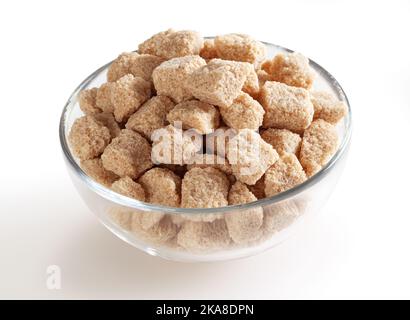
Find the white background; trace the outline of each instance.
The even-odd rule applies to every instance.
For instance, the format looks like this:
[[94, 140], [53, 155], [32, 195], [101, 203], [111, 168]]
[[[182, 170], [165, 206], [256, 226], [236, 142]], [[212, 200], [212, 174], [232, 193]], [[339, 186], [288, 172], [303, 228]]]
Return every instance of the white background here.
[[[405, 1], [342, 1], [338, 2], [324, 1], [122, 1], [2, 1], [0, 5], [0, 142], [0, 298], [134, 298], [139, 299], [196, 298], [410, 298], [410, 176], [409, 171], [410, 81], [410, 3]], [[197, 30], [206, 35], [240, 32], [302, 52], [329, 70], [344, 87], [353, 108], [354, 124], [353, 142], [345, 172], [321, 216], [315, 223], [275, 249], [245, 260], [205, 264], [184, 264], [165, 261], [144, 254], [118, 239], [102, 226], [82, 202], [68, 177], [59, 146], [58, 123], [61, 110], [70, 93], [87, 75], [123, 51], [132, 50], [147, 37], [168, 27]], [[53, 291], [46, 288], [46, 267], [55, 264], [62, 268], [62, 290]]]

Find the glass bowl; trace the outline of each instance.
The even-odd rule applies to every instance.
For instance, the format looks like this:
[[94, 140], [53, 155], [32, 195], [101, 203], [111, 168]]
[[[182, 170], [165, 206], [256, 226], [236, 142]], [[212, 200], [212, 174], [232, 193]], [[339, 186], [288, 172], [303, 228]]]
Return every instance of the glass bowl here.
[[[336, 183], [342, 172], [348, 151], [351, 134], [351, 110], [345, 93], [334, 77], [311, 59], [310, 64], [317, 74], [314, 89], [326, 90], [333, 93], [348, 105], [348, 114], [337, 126], [340, 141], [338, 150], [324, 167], [316, 174], [303, 183], [282, 193], [247, 204], [210, 209], [186, 209], [154, 205], [123, 196], [96, 182], [80, 168], [78, 160], [73, 156], [67, 141], [69, 131], [75, 119], [82, 115], [78, 102], [78, 95], [81, 90], [97, 87], [106, 81], [106, 73], [110, 63], [103, 66], [86, 78], [74, 91], [63, 109], [59, 129], [61, 145], [70, 176], [77, 190], [89, 208], [111, 232], [133, 246], [149, 254], [171, 260], [191, 262], [228, 260], [253, 255], [275, 246], [280, 243], [296, 230], [304, 226], [311, 218], [317, 214], [333, 190]], [[237, 216], [257, 214], [263, 212], [263, 225], [245, 240], [235, 242], [229, 237], [224, 219], [229, 215]], [[288, 49], [273, 44], [265, 43], [267, 50], [267, 57], [270, 58], [280, 52], [293, 52]], [[161, 219], [159, 223], [148, 229], [143, 228], [136, 222], [144, 218]]]

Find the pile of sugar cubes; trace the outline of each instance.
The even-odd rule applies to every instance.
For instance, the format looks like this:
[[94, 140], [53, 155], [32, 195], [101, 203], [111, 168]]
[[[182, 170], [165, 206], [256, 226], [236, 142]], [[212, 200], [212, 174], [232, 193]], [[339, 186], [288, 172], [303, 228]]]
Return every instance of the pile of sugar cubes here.
[[[79, 95], [79, 105], [84, 114], [73, 123], [68, 137], [72, 153], [78, 158], [82, 169], [96, 181], [118, 193], [151, 204], [184, 208], [212, 208], [243, 204], [274, 195], [294, 187], [315, 174], [325, 165], [338, 148], [338, 137], [335, 126], [346, 114], [347, 106], [328, 92], [311, 90], [315, 76], [307, 58], [298, 53], [281, 53], [267, 60], [265, 45], [246, 35], [230, 34], [204, 40], [196, 31], [175, 31], [171, 29], [156, 34], [139, 45], [136, 52], [122, 53], [109, 67], [107, 81], [98, 88], [83, 90]], [[286, 227], [291, 217], [297, 217], [300, 212], [298, 204], [289, 202], [274, 210], [264, 210], [257, 206], [248, 210], [222, 214], [166, 214], [159, 212], [139, 212], [114, 208], [110, 214], [115, 223], [145, 241], [194, 251], [219, 249], [260, 241], [265, 236]]]

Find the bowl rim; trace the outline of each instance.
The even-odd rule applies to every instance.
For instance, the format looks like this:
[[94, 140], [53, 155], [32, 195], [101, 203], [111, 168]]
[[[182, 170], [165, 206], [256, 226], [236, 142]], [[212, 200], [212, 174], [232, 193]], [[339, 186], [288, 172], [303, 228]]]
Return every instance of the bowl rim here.
[[[346, 117], [345, 133], [337, 151], [320, 171], [302, 183], [292, 188], [273, 196], [268, 197], [244, 204], [238, 205], [231, 205], [215, 208], [185, 208], [165, 206], [152, 204], [140, 201], [117, 193], [97, 182], [85, 173], [78, 164], [70, 150], [66, 136], [66, 117], [77, 102], [78, 93], [86, 87], [95, 77], [109, 66], [113, 61], [106, 64], [96, 70], [80, 83], [70, 96], [64, 107], [60, 118], [59, 129], [59, 135], [61, 147], [66, 160], [77, 176], [94, 192], [106, 199], [119, 205], [145, 211], [160, 211], [165, 213], [182, 214], [211, 214], [247, 210], [274, 204], [285, 200], [291, 198], [315, 185], [328, 175], [338, 161], [347, 150], [350, 142], [352, 131], [352, 113], [350, 104], [346, 94], [337, 80], [325, 69], [313, 60], [309, 59], [309, 63], [314, 66], [315, 69], [320, 71], [321, 76], [325, 78], [326, 82], [331, 85], [332, 89], [336, 89], [340, 97], [344, 99], [348, 109]], [[295, 51], [278, 45], [261, 41], [267, 46], [271, 46], [283, 51], [291, 53]], [[206, 39], [212, 39], [215, 37], [203, 37]]]

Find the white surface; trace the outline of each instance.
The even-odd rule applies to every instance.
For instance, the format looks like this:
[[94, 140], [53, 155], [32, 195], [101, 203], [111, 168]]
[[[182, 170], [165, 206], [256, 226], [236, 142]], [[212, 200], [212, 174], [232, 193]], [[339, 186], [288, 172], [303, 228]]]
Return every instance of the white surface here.
[[[145, 299], [180, 298], [410, 298], [410, 216], [409, 193], [410, 57], [410, 3], [405, 1], [367, 2], [349, 1], [280, 1], [254, 1], [220, 1], [192, 4], [188, 1], [150, 1], [142, 4], [138, 1], [87, 2], [83, 1], [12, 1], [0, 3], [1, 50], [0, 55], [1, 120], [0, 249], [0, 298], [141, 298]], [[248, 33], [259, 39], [279, 44], [302, 52], [329, 70], [343, 86], [352, 104], [355, 128], [350, 156], [345, 173], [319, 219], [310, 227], [275, 249], [248, 259], [222, 263], [189, 265], [169, 262], [143, 254], [116, 238], [100, 225], [82, 202], [70, 182], [60, 150], [57, 127], [61, 110], [69, 94], [87, 75], [122, 51], [131, 50], [148, 36], [169, 27], [194, 29], [208, 35], [232, 32]], [[46, 289], [46, 267], [56, 264], [62, 269], [62, 290]]]

